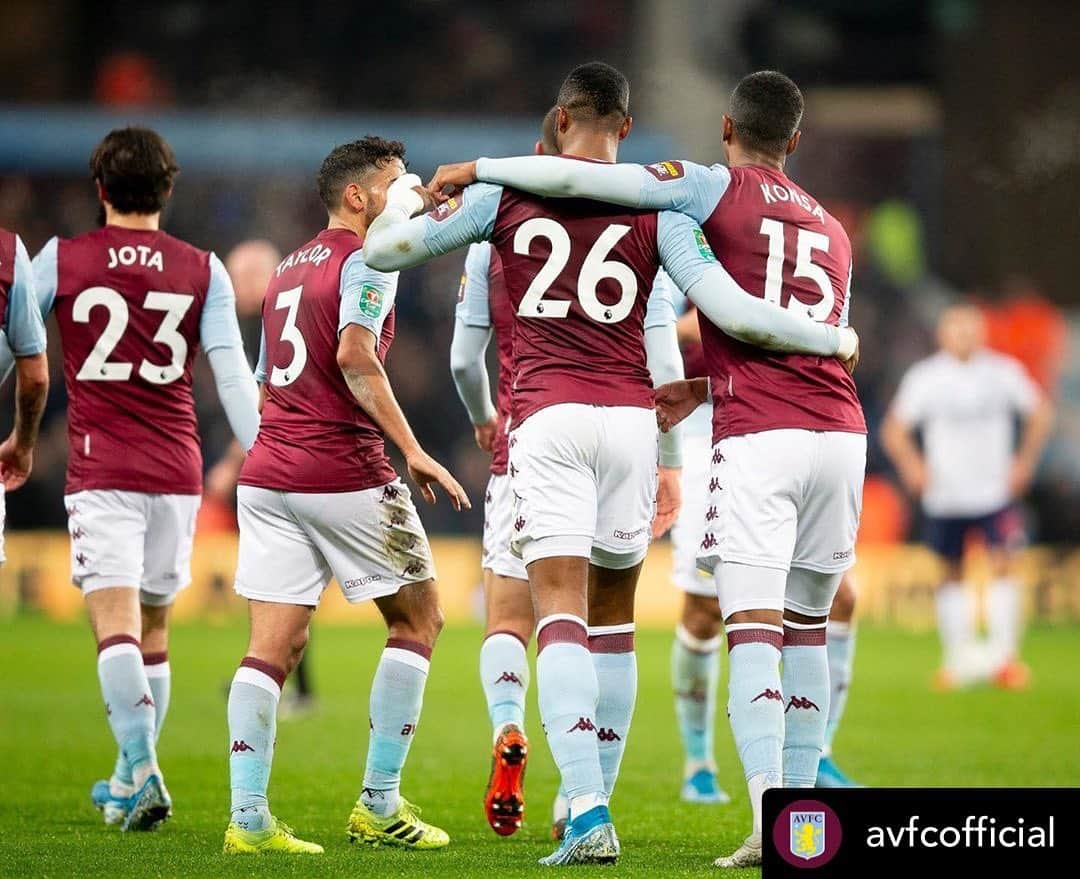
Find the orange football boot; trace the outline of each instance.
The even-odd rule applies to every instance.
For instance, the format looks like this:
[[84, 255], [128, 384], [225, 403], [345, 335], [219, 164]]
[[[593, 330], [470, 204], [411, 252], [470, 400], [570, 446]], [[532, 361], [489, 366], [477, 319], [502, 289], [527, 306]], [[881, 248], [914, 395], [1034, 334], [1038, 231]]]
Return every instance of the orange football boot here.
[[528, 753], [528, 741], [524, 733], [514, 724], [505, 727], [496, 739], [493, 749], [492, 767], [484, 802], [488, 823], [499, 836], [513, 835], [521, 826], [525, 811], [525, 803], [523, 785]]

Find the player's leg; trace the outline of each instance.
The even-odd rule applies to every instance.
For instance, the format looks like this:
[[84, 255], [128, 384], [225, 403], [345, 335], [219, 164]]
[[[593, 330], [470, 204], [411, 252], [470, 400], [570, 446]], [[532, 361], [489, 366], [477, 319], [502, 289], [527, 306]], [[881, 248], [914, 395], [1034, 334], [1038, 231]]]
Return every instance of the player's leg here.
[[709, 433], [703, 430], [698, 434], [683, 433], [682, 508], [671, 533], [674, 583], [684, 594], [683, 608], [672, 645], [671, 669], [677, 721], [684, 752], [681, 796], [684, 801], [696, 803], [727, 803], [730, 799], [717, 782], [713, 741], [717, 698], [722, 621], [713, 579], [697, 569], [696, 556], [704, 535], [709, 506], [710, 462], [712, 451]]
[[286, 853], [321, 853], [322, 847], [299, 839], [270, 812], [267, 794], [276, 737], [277, 714], [283, 683], [299, 660], [307, 643], [309, 621], [331, 572], [325, 559], [315, 548], [289, 508], [285, 493], [247, 486], [238, 487], [239, 543], [235, 592], [248, 599], [250, 630], [248, 648], [234, 675], [228, 697], [229, 767], [231, 794], [231, 817], [225, 833], [225, 854]]
[[720, 440], [713, 452], [709, 507], [718, 513], [708, 520], [698, 559], [702, 569], [712, 570], [727, 632], [729, 672], [728, 716], [743, 767], [752, 811], [752, 832], [733, 853], [714, 862], [719, 867], [757, 866], [761, 859], [761, 805], [764, 791], [783, 784], [784, 703], [780, 669], [783, 634], [782, 619], [788, 567], [794, 550], [797, 527], [796, 500], [809, 464], [801, 431], [770, 431]]
[[369, 738], [362, 783], [346, 827], [350, 840], [375, 845], [430, 849], [445, 847], [450, 839], [444, 831], [419, 819], [419, 811], [400, 794], [402, 771], [418, 726], [433, 648], [442, 626], [431, 549], [407, 486], [397, 478], [373, 489], [327, 494], [288, 494], [289, 505], [311, 541], [326, 560], [349, 604], [374, 601], [387, 626], [388, 637], [377, 665], [369, 696]]
[[491, 827], [500, 835], [510, 835], [519, 828], [524, 817], [525, 803], [523, 786], [528, 756], [528, 742], [525, 732], [525, 704], [529, 681], [529, 665], [526, 651], [535, 623], [526, 570], [522, 561], [511, 553], [510, 545], [513, 528], [513, 499], [508, 475], [492, 474], [485, 495], [485, 514], [482, 564], [484, 579], [486, 628], [479, 659], [479, 671], [493, 734], [492, 766], [484, 799], [485, 814]]
[[854, 617], [856, 604], [856, 587], [854, 577], [849, 570], [843, 577], [830, 611], [827, 627], [827, 647], [830, 687], [830, 697], [824, 747], [819, 767], [817, 782], [817, 787], [847, 787], [858, 786], [841, 771], [832, 758], [832, 744], [845, 709], [852, 678], [856, 636]]
[[959, 518], [931, 518], [927, 518], [925, 539], [928, 547], [938, 555], [942, 563], [943, 579], [936, 591], [935, 597], [937, 620], [942, 652], [942, 664], [935, 678], [935, 686], [942, 690], [969, 684], [978, 679], [981, 673], [977, 659], [976, 634], [976, 610], [974, 596], [969, 586], [963, 579], [963, 564], [964, 544], [970, 520]]
[[[641, 562], [635, 553], [621, 559], [617, 556], [598, 556], [594, 551], [594, 560], [602, 563], [589, 565], [589, 649], [597, 676], [599, 696], [595, 716], [600, 761], [607, 798], [612, 798], [629, 735], [636, 699], [638, 676], [636, 653], [634, 647], [634, 598], [641, 569]], [[619, 564], [628, 564], [625, 568], [613, 567]]]
[[713, 584], [709, 579], [708, 585], [713, 594], [708, 596], [685, 592], [681, 617], [673, 644], [671, 666], [677, 719], [684, 752], [684, 769], [681, 796], [684, 801], [694, 803], [728, 803], [730, 798], [717, 782], [714, 748], [714, 733], [719, 673], [719, 650], [721, 643], [722, 617]]
[[1023, 628], [1023, 606], [1020, 585], [1013, 575], [1014, 552], [1024, 543], [1022, 524], [1016, 510], [1010, 508], [988, 519], [983, 529], [990, 557], [991, 577], [985, 595], [985, 610], [989, 641], [989, 652], [993, 681], [997, 686], [1007, 689], [1021, 689], [1029, 683], [1030, 670], [1020, 659], [1020, 646]]
[[106, 822], [120, 824], [123, 829], [150, 829], [169, 816], [171, 805], [156, 754], [154, 701], [141, 656], [139, 588], [143, 575], [143, 539], [148, 526], [148, 494], [113, 491], [83, 491], [64, 498], [68, 513], [73, 582], [82, 590], [98, 647], [98, 674], [108, 719], [122, 757], [108, 783], [95, 783], [92, 798], [105, 815]]
[[831, 695], [826, 625], [845, 571], [852, 565], [861, 511], [867, 445], [863, 435], [836, 432], [822, 433], [803, 432], [804, 453], [815, 462], [803, 486], [799, 506], [797, 534], [786, 591], [784, 620], [783, 687], [785, 701], [784, 785], [790, 787], [813, 787], [818, 776], [819, 762], [825, 743]]

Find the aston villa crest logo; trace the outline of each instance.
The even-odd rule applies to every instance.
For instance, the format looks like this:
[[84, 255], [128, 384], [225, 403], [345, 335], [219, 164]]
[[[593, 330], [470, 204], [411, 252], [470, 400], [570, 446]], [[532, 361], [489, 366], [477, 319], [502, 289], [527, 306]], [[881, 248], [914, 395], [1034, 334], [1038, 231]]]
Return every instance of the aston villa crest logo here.
[[820, 856], [825, 852], [826, 844], [826, 827], [825, 812], [821, 811], [806, 811], [790, 813], [789, 851], [795, 856], [809, 861]]

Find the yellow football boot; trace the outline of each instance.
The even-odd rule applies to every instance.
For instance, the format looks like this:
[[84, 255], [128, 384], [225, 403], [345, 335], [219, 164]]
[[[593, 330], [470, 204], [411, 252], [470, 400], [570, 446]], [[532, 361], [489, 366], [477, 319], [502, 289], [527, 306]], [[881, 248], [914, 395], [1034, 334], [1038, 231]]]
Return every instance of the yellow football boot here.
[[263, 831], [248, 831], [231, 822], [226, 830], [223, 851], [226, 854], [324, 854], [323, 846], [305, 841], [297, 838], [292, 828], [275, 818], [271, 818], [271, 826]]
[[350, 840], [373, 846], [386, 845], [421, 850], [431, 850], [445, 848], [449, 843], [448, 833], [441, 829], [420, 820], [421, 810], [401, 797], [398, 810], [392, 815], [382, 818], [370, 811], [362, 802], [358, 801], [351, 812], [347, 830]]

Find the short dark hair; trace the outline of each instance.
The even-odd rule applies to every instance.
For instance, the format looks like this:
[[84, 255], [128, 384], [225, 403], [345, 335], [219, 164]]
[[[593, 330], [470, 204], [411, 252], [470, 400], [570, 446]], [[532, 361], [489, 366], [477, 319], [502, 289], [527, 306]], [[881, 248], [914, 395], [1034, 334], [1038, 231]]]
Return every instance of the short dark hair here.
[[106, 199], [117, 212], [128, 214], [154, 214], [162, 211], [170, 195], [175, 178], [179, 170], [174, 153], [163, 137], [154, 130], [144, 127], [127, 127], [110, 131], [91, 153], [89, 165], [92, 177], [100, 186]]
[[327, 209], [334, 210], [339, 206], [345, 186], [351, 182], [357, 182], [370, 171], [384, 166], [395, 159], [405, 160], [406, 147], [402, 142], [369, 135], [359, 140], [336, 146], [325, 158], [317, 175], [317, 184], [320, 198]]
[[791, 79], [780, 72], [767, 70], [753, 73], [742, 79], [732, 93], [729, 112], [738, 138], [746, 147], [773, 155], [785, 153], [788, 143], [798, 129], [803, 114], [804, 104], [802, 93]]
[[603, 62], [595, 61], [578, 66], [566, 77], [559, 90], [557, 104], [576, 119], [608, 120], [620, 125], [629, 114], [629, 103], [630, 91], [628, 79], [614, 67]]
[[557, 144], [556, 131], [557, 106], [553, 106], [548, 111], [543, 118], [541, 128], [541, 141], [546, 155], [558, 155], [560, 151]]

